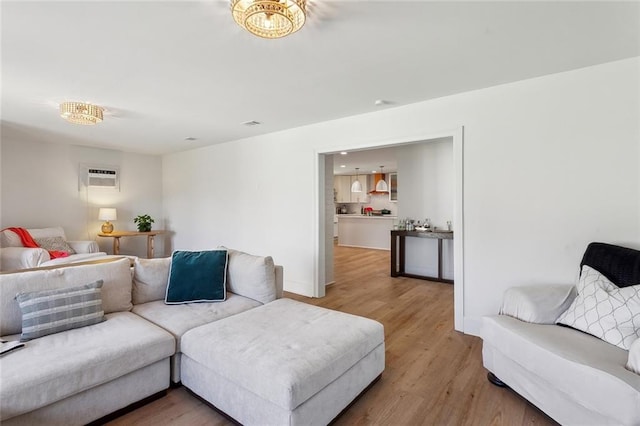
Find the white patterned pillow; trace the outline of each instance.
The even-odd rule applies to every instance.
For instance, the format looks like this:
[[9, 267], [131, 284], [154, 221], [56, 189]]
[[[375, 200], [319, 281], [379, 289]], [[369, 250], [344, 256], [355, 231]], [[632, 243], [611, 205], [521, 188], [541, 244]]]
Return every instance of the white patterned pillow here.
[[42, 248], [48, 251], [60, 251], [67, 252], [69, 255], [76, 254], [75, 250], [68, 244], [64, 238], [60, 236], [54, 237], [34, 238], [35, 242]]
[[640, 285], [619, 288], [598, 271], [584, 264], [577, 287], [578, 295], [569, 308], [557, 319], [556, 324], [563, 324], [592, 335], [623, 349], [629, 350], [633, 342], [640, 337]]

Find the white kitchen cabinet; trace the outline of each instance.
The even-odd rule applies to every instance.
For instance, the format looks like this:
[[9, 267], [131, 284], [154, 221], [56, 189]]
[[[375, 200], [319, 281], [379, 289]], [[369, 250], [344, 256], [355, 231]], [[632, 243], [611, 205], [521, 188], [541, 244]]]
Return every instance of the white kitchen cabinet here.
[[334, 180], [335, 202], [338, 203], [346, 203], [351, 202], [351, 194], [350, 190], [351, 184], [351, 176], [345, 175], [334, 175]]
[[[351, 200], [351, 202], [369, 202], [368, 194], [367, 175], [357, 175], [357, 179], [361, 184], [362, 188], [362, 192], [357, 193], [355, 192], [350, 192]], [[357, 180], [355, 175], [351, 177], [351, 185]], [[350, 191], [350, 187], [349, 190]]]
[[335, 202], [338, 203], [346, 203], [369, 202], [368, 194], [367, 175], [358, 175], [358, 179], [362, 186], [362, 192], [356, 193], [351, 192], [351, 186], [356, 179], [356, 175], [334, 175], [334, 180]]

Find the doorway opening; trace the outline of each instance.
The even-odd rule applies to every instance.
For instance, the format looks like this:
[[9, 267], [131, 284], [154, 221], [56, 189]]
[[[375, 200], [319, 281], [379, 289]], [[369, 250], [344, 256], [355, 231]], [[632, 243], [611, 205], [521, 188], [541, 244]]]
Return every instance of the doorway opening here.
[[455, 277], [454, 294], [454, 328], [459, 331], [464, 331], [464, 254], [463, 164], [463, 129], [459, 128], [435, 134], [430, 134], [423, 137], [413, 137], [399, 140], [355, 146], [342, 146], [317, 152], [317, 207], [316, 234], [317, 238], [315, 262], [315, 297], [323, 297], [325, 293], [325, 286], [333, 281], [334, 222], [335, 212], [335, 206], [333, 202], [333, 175], [334, 171], [333, 154], [343, 151], [363, 151], [389, 147], [399, 147], [406, 145], [426, 144], [446, 138], [452, 141], [453, 157], [453, 210], [452, 225], [455, 230], [455, 242], [453, 246], [453, 273]]

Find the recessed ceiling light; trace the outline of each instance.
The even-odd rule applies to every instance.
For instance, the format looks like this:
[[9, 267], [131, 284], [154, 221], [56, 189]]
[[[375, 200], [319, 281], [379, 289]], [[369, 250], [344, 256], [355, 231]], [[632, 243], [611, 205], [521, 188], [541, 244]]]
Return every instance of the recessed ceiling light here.
[[193, 137], [187, 137], [183, 140], [188, 141], [194, 141], [198, 139], [194, 137]]
[[247, 121], [242, 123], [243, 125], [248, 126], [254, 126], [259, 125], [262, 123], [254, 120], [250, 120], [252, 121]]
[[375, 170], [374, 169], [371, 173], [375, 174], [376, 173], [378, 172]]
[[379, 99], [374, 102], [375, 106], [383, 106], [388, 104], [391, 102], [381, 99]]
[[340, 152], [341, 155], [345, 155], [349, 154], [345, 151]]
[[344, 165], [340, 165], [341, 168], [346, 168], [346, 165], [342, 164]]

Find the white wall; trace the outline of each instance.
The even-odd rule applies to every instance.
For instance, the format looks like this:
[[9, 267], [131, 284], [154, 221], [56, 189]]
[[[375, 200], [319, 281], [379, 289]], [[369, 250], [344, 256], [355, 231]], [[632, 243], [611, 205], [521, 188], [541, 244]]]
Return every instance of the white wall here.
[[[98, 241], [102, 251], [112, 254], [112, 238], [97, 238], [102, 222], [98, 218], [98, 208], [103, 207], [117, 207], [118, 220], [113, 222], [115, 230], [136, 230], [133, 218], [139, 214], [150, 214], [155, 220], [154, 229], [163, 228], [162, 203], [162, 163], [160, 157], [84, 147], [46, 141], [35, 140], [28, 134], [13, 131], [9, 126], [3, 126], [2, 132], [1, 153], [1, 228], [12, 226], [30, 228], [62, 226], [69, 240], [81, 240], [92, 239]], [[83, 187], [79, 192], [78, 175], [80, 163], [119, 166], [121, 191], [103, 188]], [[121, 238], [121, 253], [146, 257], [146, 237]], [[165, 250], [164, 238], [158, 236], [156, 240], [156, 256], [160, 256]]]
[[[447, 221], [453, 221], [454, 193], [454, 176], [453, 143], [452, 137], [403, 146], [397, 149], [396, 154], [398, 169], [398, 210], [400, 219], [409, 218], [423, 222], [428, 218], [432, 226], [441, 229], [447, 229]], [[438, 239], [406, 238], [405, 272], [426, 276], [438, 277]], [[442, 269], [443, 278], [454, 279], [453, 268], [453, 241], [443, 239]]]
[[640, 169], [639, 88], [640, 57], [629, 59], [447, 97], [171, 155], [163, 157], [164, 207], [169, 227], [175, 231], [176, 248], [201, 248], [223, 244], [256, 253], [269, 254], [285, 268], [285, 289], [307, 294], [314, 293], [316, 236], [313, 232], [318, 210], [317, 153], [381, 145], [400, 140], [424, 140], [424, 136], [464, 126], [464, 131], [465, 331], [477, 332], [477, 317], [498, 311], [502, 291], [512, 285], [573, 282], [584, 247], [591, 241], [598, 240], [640, 248]]

